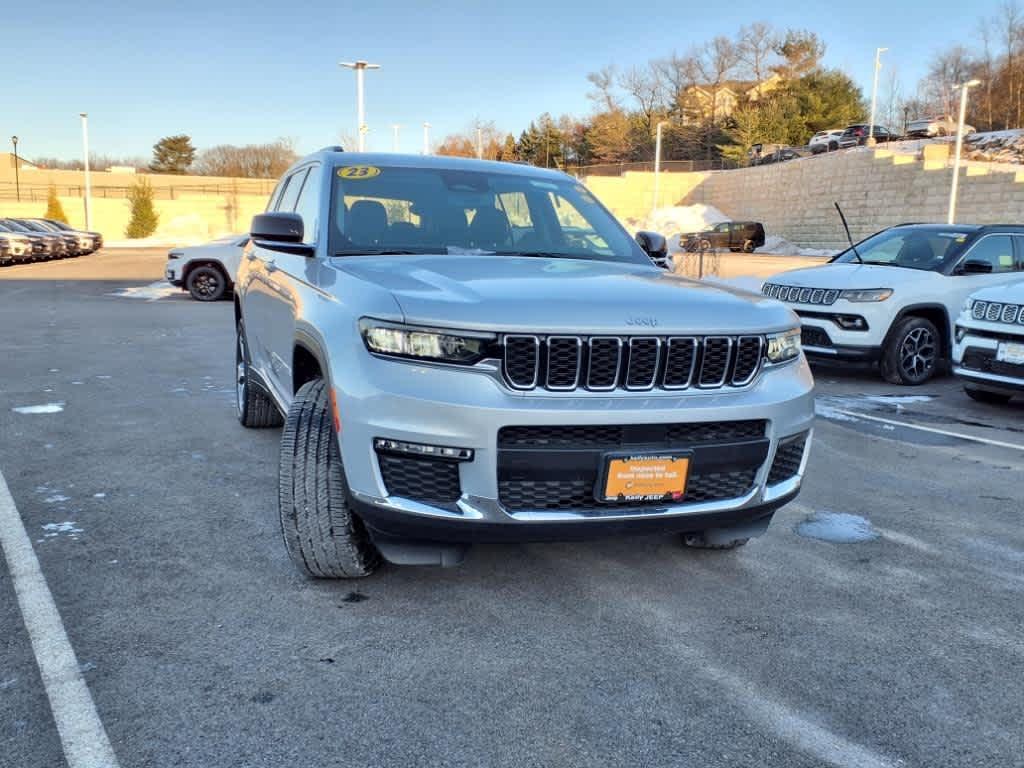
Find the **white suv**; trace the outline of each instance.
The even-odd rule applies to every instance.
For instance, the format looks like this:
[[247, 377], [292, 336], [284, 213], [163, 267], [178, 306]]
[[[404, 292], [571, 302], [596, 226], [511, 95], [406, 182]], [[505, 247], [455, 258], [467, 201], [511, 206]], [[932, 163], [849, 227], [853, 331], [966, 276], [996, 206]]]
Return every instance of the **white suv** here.
[[965, 392], [972, 398], [981, 402], [1006, 403], [1015, 395], [1024, 395], [1024, 281], [1007, 285], [983, 289], [972, 295], [965, 303], [956, 325], [954, 353], [954, 373], [963, 381]]
[[883, 378], [892, 383], [915, 385], [925, 383], [952, 353], [953, 323], [967, 297], [979, 289], [1021, 280], [1024, 255], [1024, 226], [907, 224], [881, 231], [836, 256], [828, 265], [785, 272], [765, 282], [762, 293], [792, 305], [802, 321], [802, 343], [808, 357], [827, 360], [847, 360], [879, 363]]

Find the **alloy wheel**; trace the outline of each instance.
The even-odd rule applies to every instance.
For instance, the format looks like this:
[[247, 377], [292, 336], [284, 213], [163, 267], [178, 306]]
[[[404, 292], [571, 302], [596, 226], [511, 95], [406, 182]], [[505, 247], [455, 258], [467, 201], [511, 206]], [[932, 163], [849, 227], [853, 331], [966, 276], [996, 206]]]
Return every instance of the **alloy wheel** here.
[[900, 365], [903, 372], [910, 379], [917, 380], [927, 375], [934, 367], [936, 360], [937, 345], [933, 334], [926, 328], [914, 328], [904, 338], [900, 346]]

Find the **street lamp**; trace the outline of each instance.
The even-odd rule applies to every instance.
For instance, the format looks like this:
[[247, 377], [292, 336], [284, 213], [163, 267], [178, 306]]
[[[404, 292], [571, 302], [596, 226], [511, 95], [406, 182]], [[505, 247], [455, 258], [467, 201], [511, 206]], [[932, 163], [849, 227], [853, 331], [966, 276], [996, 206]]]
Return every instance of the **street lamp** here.
[[947, 223], [951, 225], [954, 223], [957, 196], [963, 134], [968, 94], [968, 90], [981, 84], [981, 80], [973, 79], [957, 86], [953, 86], [955, 91], [958, 87], [961, 92], [959, 115], [955, 147], [953, 173], [950, 194]]
[[482, 129], [479, 127], [476, 128], [477, 152], [477, 158], [482, 160], [483, 156], [483, 152]]
[[654, 188], [652, 214], [658, 208], [659, 198], [659, 191], [660, 171], [662, 144], [662, 130], [663, 126], [667, 125], [668, 121], [659, 121], [656, 126], [656, 139], [655, 156], [654, 179]]
[[392, 124], [393, 132], [393, 152], [397, 153], [399, 150], [399, 134], [400, 124]]
[[20, 202], [20, 191], [19, 168], [18, 154], [17, 153], [18, 138], [16, 135], [11, 137], [14, 150], [14, 162], [16, 182], [16, 196], [17, 202]]
[[368, 69], [380, 69], [380, 64], [372, 64], [362, 60], [352, 62], [340, 62], [339, 66], [352, 69], [356, 71], [357, 98], [358, 150], [362, 153], [365, 149], [365, 135], [368, 129], [365, 123], [364, 100], [364, 72]]
[[889, 49], [880, 46], [876, 51], [871, 107], [869, 127], [869, 136], [866, 142], [868, 146], [875, 146], [874, 133], [879, 72], [881, 68], [881, 62], [880, 58], [882, 53]]
[[83, 162], [84, 168], [85, 190], [84, 202], [85, 222], [86, 231], [91, 229], [91, 212], [90, 208], [91, 194], [91, 185], [89, 156], [87, 113], [83, 112], [80, 115], [82, 125], [83, 147], [84, 158]]
[[422, 155], [430, 155], [430, 147], [429, 132], [431, 125], [429, 122], [423, 122], [423, 146]]

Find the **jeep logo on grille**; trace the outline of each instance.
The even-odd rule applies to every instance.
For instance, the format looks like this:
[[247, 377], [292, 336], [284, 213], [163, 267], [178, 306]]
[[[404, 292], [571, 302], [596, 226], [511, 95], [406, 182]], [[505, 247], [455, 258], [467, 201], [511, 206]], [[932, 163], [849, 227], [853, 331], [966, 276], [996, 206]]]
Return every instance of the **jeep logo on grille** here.
[[638, 326], [652, 328], [658, 327], [658, 320], [654, 317], [631, 317], [626, 319], [626, 325], [631, 326]]

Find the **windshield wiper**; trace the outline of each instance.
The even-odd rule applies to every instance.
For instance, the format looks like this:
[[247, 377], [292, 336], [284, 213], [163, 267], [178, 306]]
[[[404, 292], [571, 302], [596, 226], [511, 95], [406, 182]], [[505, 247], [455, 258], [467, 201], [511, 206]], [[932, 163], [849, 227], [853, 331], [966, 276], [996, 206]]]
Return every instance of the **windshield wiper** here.
[[394, 248], [382, 247], [380, 248], [369, 247], [365, 248], [353, 248], [341, 249], [335, 252], [333, 256], [368, 255], [415, 255], [444, 253], [444, 248]]
[[525, 257], [530, 258], [579, 258], [588, 259], [593, 257], [589, 254], [546, 251], [537, 250], [535, 251], [517, 251], [511, 250], [509, 251], [495, 251], [496, 255]]

